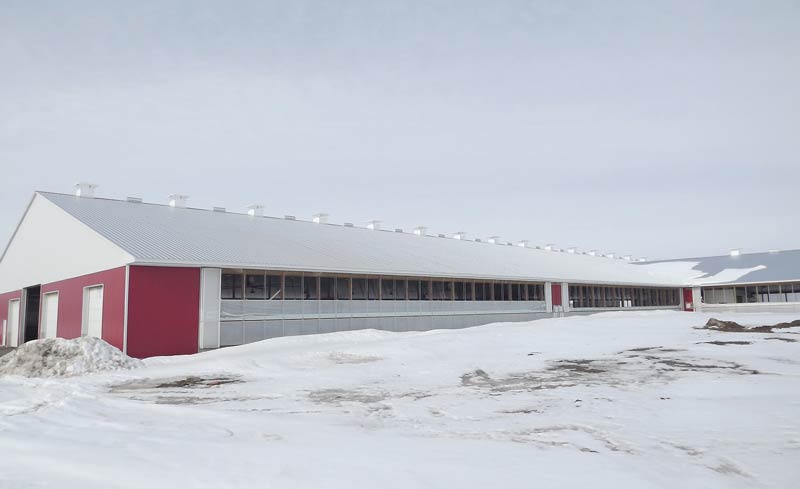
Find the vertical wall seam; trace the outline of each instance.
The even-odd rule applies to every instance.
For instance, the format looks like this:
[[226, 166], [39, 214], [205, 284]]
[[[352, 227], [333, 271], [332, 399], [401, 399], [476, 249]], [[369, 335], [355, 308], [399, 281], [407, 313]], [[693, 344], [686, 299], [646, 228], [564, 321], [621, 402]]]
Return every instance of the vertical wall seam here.
[[125, 270], [124, 304], [123, 331], [123, 353], [127, 354], [128, 332], [128, 313], [129, 293], [130, 289], [129, 285], [130, 275], [130, 265], [126, 265]]

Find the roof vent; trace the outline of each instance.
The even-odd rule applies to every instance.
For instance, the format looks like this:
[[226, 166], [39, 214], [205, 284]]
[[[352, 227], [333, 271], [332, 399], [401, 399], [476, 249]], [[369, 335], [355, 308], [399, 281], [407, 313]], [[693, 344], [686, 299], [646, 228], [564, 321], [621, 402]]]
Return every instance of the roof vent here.
[[380, 230], [381, 228], [381, 223], [383, 223], [379, 220], [371, 220], [373, 221], [368, 221], [366, 224], [367, 229], [374, 230]]
[[427, 227], [423, 226], [418, 226], [413, 229], [413, 233], [418, 236], [425, 236], [427, 232]]
[[521, 240], [517, 242], [516, 245], [523, 248], [526, 248], [528, 244], [528, 240]]
[[354, 224], [350, 222], [346, 222], [342, 224], [344, 225], [342, 226], [347, 227], [354, 227]]
[[729, 255], [732, 257], [740, 256], [741, 252], [741, 249], [737, 248], [735, 248], [729, 250]]
[[487, 242], [491, 244], [499, 244], [499, 236], [491, 236], [487, 238]]
[[476, 238], [475, 241], [476, 242], [480, 243], [481, 241], [482, 243], [482, 240], [478, 238]]
[[630, 255], [624, 255], [622, 258], [627, 261], [632, 261], [632, 256]]
[[213, 212], [224, 213], [226, 212], [226, 208], [224, 207], [214, 207], [212, 208]]
[[613, 253], [609, 253], [604, 256], [607, 258], [611, 258], [611, 259], [615, 258], [615, 253], [611, 252]]
[[139, 197], [135, 197], [129, 196], [127, 198], [126, 196], [126, 201], [130, 203], [142, 203], [143, 201], [143, 199]]
[[444, 238], [447, 236], [444, 234], [438, 234], [438, 237], [440, 238]]
[[83, 182], [79, 182], [75, 184], [75, 194], [77, 197], [92, 198], [94, 197], [94, 192], [98, 185], [90, 183]]
[[402, 228], [395, 228], [395, 232], [398, 233], [402, 233], [404, 232]]
[[294, 221], [296, 220], [296, 216], [292, 215], [286, 215], [285, 214], [284, 219], [290, 221]]
[[780, 252], [780, 250], [778, 249], [770, 249], [768, 252], [771, 254], [776, 254]]
[[168, 203], [170, 207], [181, 208], [185, 208], [189, 197], [188, 195], [178, 194], [171, 194], [168, 199]]
[[547, 244], [542, 248], [545, 250], [549, 251], [553, 251], [555, 246], [554, 244]]
[[248, 212], [247, 210], [247, 214], [250, 216], [257, 217], [263, 217], [264, 213], [264, 206], [262, 205], [257, 204], [247, 205]]
[[586, 253], [590, 256], [597, 256], [597, 250], [591, 250]]
[[312, 216], [312, 221], [317, 224], [327, 224], [328, 222], [329, 214], [323, 213], [317, 213]]
[[568, 253], [575, 254], [577, 251], [576, 247], [570, 247], [566, 250]]
[[647, 258], [645, 257], [641, 257], [636, 260], [639, 262], [646, 262], [647, 260]]
[[453, 233], [453, 239], [461, 240], [465, 238], [466, 237], [466, 233], [462, 231], [457, 232]]

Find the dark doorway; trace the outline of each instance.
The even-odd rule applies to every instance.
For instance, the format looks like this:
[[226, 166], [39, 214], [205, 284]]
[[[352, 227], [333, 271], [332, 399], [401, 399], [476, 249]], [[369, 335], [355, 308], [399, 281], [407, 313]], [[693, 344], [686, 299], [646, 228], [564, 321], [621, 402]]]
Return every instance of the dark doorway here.
[[41, 290], [41, 286], [35, 286], [24, 289], [25, 308], [24, 315], [24, 342], [26, 342], [38, 339]]

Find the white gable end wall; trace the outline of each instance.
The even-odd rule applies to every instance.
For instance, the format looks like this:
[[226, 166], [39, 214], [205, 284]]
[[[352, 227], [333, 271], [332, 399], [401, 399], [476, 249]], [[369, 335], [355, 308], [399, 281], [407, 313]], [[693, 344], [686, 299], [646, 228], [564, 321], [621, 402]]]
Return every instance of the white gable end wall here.
[[21, 289], [25, 287], [61, 280], [119, 267], [133, 262], [132, 256], [48, 200], [36, 193], [0, 261], [0, 293]]

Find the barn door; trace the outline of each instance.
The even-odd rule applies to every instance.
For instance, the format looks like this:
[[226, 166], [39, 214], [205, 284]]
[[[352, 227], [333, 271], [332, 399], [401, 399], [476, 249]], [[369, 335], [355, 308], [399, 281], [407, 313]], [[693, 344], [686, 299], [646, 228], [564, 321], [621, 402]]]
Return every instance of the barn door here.
[[82, 335], [91, 336], [98, 338], [102, 338], [103, 295], [103, 286], [98, 286], [88, 287], [84, 289], [83, 316], [82, 323]]
[[693, 297], [693, 293], [691, 288], [682, 288], [683, 293], [684, 311], [694, 311]]
[[562, 285], [554, 283], [551, 286], [551, 298], [553, 306], [562, 306]]
[[7, 329], [7, 346], [18, 347], [19, 331], [19, 323], [20, 303], [20, 299], [14, 299], [9, 302]]
[[58, 292], [52, 292], [43, 295], [42, 314], [42, 338], [57, 338], [57, 328], [58, 306], [59, 296]]

